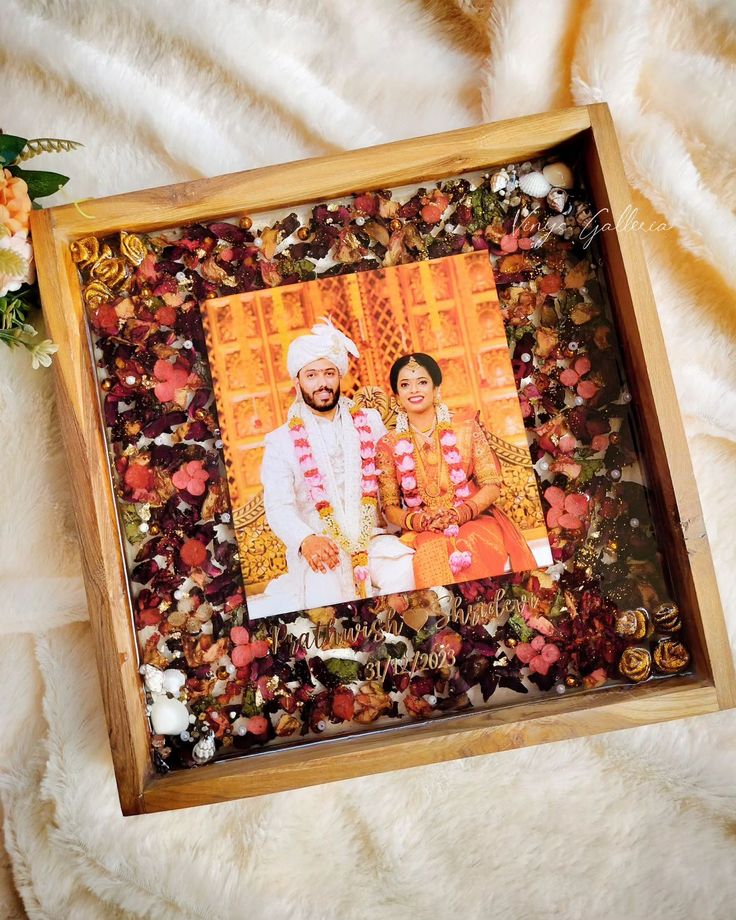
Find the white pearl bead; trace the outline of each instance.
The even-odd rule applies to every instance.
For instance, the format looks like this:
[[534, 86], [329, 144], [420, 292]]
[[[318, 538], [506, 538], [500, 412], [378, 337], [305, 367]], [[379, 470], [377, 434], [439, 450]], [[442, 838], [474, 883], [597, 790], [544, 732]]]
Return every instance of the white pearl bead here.
[[566, 692], [566, 688], [564, 684], [560, 683], [555, 685], [555, 689], [558, 694], [563, 694]]
[[187, 340], [183, 342], [183, 347], [188, 350], [193, 348], [193, 343], [191, 340]]
[[527, 362], [531, 361], [531, 354], [527, 352], [523, 353], [522, 352], [521, 359], [522, 361]]
[[132, 386], [135, 385], [137, 378], [134, 376], [130, 375], [125, 378], [126, 385]]
[[580, 406], [584, 403], [584, 399], [581, 396], [577, 395], [574, 399], [574, 403], [576, 406]]
[[326, 726], [326, 722], [324, 720], [320, 720], [317, 724], [316, 729], [321, 732], [325, 730]]
[[632, 517], [630, 520], [630, 525], [632, 528], [636, 528], [640, 526], [640, 521], [636, 517]]
[[545, 471], [549, 469], [549, 462], [545, 460], [541, 460], [539, 464], [540, 469], [545, 470]]
[[144, 533], [148, 532], [149, 528], [149, 524], [146, 522], [141, 522], [138, 528], [140, 532]]
[[357, 217], [355, 220], [356, 225], [361, 226], [365, 225], [365, 218], [361, 217]]

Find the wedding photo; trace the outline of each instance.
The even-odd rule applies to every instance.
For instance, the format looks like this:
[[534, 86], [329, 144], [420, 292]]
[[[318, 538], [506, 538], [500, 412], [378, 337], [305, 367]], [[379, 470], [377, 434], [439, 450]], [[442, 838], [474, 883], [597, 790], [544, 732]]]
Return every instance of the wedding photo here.
[[546, 567], [552, 557], [529, 452], [491, 266], [486, 253], [474, 252], [203, 301], [201, 305], [221, 429], [235, 527], [250, 619]]

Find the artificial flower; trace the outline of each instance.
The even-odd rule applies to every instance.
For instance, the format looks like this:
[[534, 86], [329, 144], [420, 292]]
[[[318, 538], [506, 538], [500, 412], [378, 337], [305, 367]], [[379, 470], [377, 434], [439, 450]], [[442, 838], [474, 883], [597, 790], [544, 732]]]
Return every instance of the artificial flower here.
[[22, 285], [33, 283], [35, 277], [33, 269], [32, 248], [30, 242], [27, 238], [27, 232], [24, 230], [0, 236], [0, 297], [4, 297], [7, 293], [17, 291]]
[[10, 234], [27, 233], [29, 226], [29, 217], [32, 205], [28, 192], [28, 185], [22, 178], [13, 176], [9, 169], [3, 169], [0, 178], [0, 223]]

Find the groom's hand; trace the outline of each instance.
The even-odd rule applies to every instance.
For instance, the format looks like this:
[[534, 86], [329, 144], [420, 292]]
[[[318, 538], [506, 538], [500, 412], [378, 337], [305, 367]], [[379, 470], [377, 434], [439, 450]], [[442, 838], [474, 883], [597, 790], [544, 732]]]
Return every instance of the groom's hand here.
[[334, 568], [339, 564], [339, 550], [337, 546], [330, 538], [317, 535], [310, 535], [302, 542], [300, 550], [304, 558], [313, 571], [325, 572]]

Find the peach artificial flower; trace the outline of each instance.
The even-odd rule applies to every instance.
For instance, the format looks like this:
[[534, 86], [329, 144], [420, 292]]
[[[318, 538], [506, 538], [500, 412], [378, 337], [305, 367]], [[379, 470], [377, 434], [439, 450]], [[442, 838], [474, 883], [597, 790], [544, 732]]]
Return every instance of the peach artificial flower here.
[[29, 216], [32, 206], [26, 182], [18, 177], [14, 177], [8, 169], [3, 169], [0, 179], [0, 225], [4, 226], [10, 234], [29, 231]]

